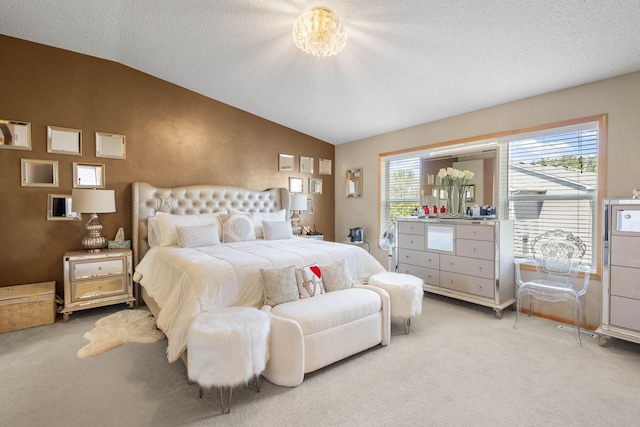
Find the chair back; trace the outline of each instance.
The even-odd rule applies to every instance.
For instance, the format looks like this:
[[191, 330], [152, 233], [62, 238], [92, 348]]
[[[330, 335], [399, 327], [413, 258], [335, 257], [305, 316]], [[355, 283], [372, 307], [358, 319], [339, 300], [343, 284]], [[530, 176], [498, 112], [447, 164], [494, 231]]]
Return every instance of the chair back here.
[[567, 283], [571, 282], [581, 270], [581, 266], [580, 262], [586, 250], [586, 246], [579, 237], [575, 236], [569, 232], [565, 232], [559, 228], [555, 230], [546, 232], [536, 237], [531, 244], [531, 248], [535, 263], [536, 269], [541, 278]]

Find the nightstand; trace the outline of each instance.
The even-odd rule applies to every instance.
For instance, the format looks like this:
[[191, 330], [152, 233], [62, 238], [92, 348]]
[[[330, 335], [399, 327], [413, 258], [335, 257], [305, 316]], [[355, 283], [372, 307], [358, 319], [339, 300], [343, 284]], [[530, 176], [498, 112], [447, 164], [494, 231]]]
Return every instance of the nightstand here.
[[132, 272], [132, 249], [105, 249], [98, 252], [79, 251], [67, 252], [63, 258], [64, 284], [64, 306], [59, 308], [58, 312], [63, 314], [63, 321], [66, 322], [72, 312], [97, 307], [121, 303], [127, 303], [131, 309], [135, 304], [135, 299], [133, 295]]
[[298, 237], [315, 240], [323, 240], [323, 234], [308, 235], [304, 234], [297, 235], [297, 237]]

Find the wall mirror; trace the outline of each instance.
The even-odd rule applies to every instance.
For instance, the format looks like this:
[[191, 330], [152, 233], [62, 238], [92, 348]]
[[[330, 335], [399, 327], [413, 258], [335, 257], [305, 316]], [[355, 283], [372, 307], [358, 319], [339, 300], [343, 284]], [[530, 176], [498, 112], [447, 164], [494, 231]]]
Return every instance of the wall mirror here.
[[82, 156], [82, 131], [77, 129], [66, 128], [54, 126], [47, 126], [47, 152], [52, 153]]
[[303, 191], [303, 178], [291, 177], [289, 179], [289, 192], [292, 193], [302, 193]]
[[[465, 201], [482, 206], [486, 205], [495, 206], [499, 204], [496, 198], [497, 190], [497, 160], [498, 154], [496, 149], [489, 149], [442, 156], [433, 155], [422, 160], [422, 178], [423, 194], [435, 196], [440, 192], [444, 192], [441, 181], [437, 175], [441, 168], [452, 167], [461, 170], [469, 170], [475, 174], [465, 189]], [[428, 175], [436, 175], [435, 185]], [[428, 204], [427, 199], [423, 203]]]
[[309, 214], [314, 214], [314, 204], [313, 199], [309, 198], [307, 200], [307, 208], [306, 213]]
[[304, 156], [300, 156], [300, 172], [303, 173], [313, 173], [314, 169], [314, 158], [312, 157]]
[[27, 150], [31, 150], [31, 124], [27, 122], [22, 122], [10, 120], [0, 120], [0, 148]]
[[96, 132], [96, 157], [119, 159], [126, 159], [126, 139], [124, 135], [120, 135], [98, 132]]
[[72, 195], [56, 194], [48, 194], [47, 213], [47, 220], [51, 221], [66, 220], [72, 220], [74, 221], [81, 220], [81, 213], [75, 212], [72, 211]]
[[362, 168], [352, 169], [346, 171], [346, 198], [357, 198], [362, 197], [362, 190], [363, 192], [362, 183], [362, 171]]
[[309, 178], [309, 194], [322, 194], [322, 179], [318, 178]]
[[324, 175], [331, 175], [332, 173], [332, 160], [330, 159], [326, 159], [320, 158], [319, 161], [319, 174]]
[[73, 188], [104, 188], [105, 184], [105, 164], [97, 164], [81, 163], [73, 162]]
[[50, 160], [21, 159], [21, 176], [22, 186], [31, 187], [58, 187], [58, 161]]
[[278, 170], [281, 172], [293, 172], [294, 162], [294, 157], [293, 155], [283, 154], [279, 154], [278, 166]]

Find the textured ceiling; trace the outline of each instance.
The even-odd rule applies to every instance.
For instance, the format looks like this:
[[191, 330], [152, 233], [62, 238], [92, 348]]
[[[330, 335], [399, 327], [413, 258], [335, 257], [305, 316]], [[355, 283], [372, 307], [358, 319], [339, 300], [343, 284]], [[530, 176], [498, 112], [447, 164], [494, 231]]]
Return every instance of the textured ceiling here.
[[[335, 145], [507, 102], [640, 70], [640, 0], [329, 0], [325, 1], [227, 0], [2, 0], [0, 7], [0, 33], [118, 62]], [[345, 49], [333, 58], [316, 58], [298, 51], [291, 38], [292, 25], [297, 16], [315, 4], [330, 7], [345, 23], [349, 39]]]

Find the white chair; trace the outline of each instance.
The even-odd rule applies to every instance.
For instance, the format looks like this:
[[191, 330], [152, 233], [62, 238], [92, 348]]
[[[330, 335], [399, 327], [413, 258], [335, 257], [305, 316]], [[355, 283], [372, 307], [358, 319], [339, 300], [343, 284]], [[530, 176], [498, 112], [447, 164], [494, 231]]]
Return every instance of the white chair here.
[[[586, 250], [586, 246], [580, 239], [571, 233], [557, 229], [542, 234], [534, 238], [531, 244], [533, 259], [516, 259], [516, 279], [517, 287], [516, 319], [513, 327], [517, 328], [524, 297], [529, 295], [530, 299], [529, 313], [531, 314], [532, 302], [533, 298], [551, 302], [567, 301], [573, 304], [573, 318], [575, 335], [578, 343], [582, 345], [580, 330], [581, 322], [586, 326], [586, 313], [583, 297], [588, 289], [591, 267], [580, 262]], [[533, 263], [535, 266], [538, 278], [526, 282], [522, 280], [520, 265]], [[579, 272], [583, 275], [581, 284], [576, 285]]]

